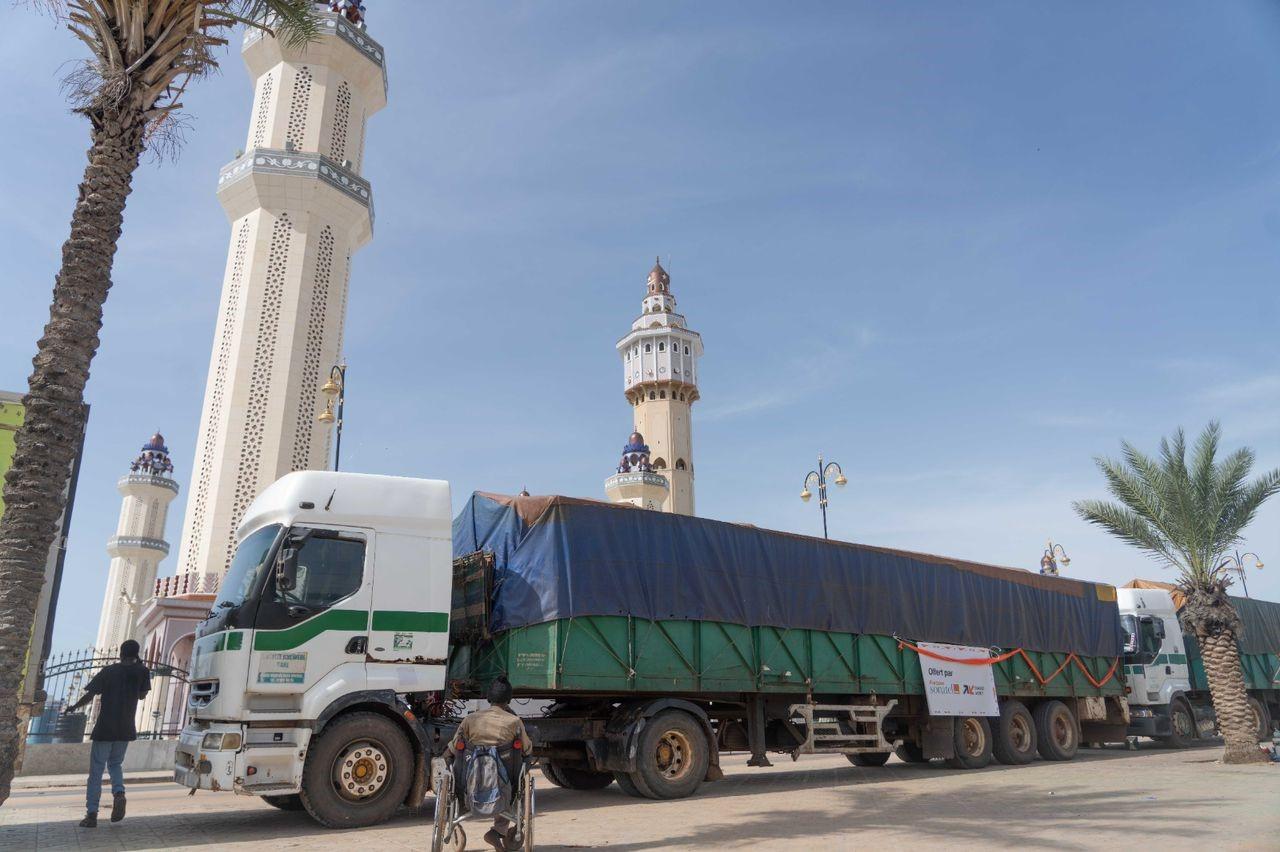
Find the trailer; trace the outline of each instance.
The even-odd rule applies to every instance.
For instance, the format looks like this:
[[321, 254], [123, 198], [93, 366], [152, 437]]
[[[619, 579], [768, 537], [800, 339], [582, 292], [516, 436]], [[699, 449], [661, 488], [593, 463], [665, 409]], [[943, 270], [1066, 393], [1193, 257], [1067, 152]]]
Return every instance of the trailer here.
[[[704, 781], [719, 778], [719, 753], [745, 750], [752, 766], [768, 766], [770, 754], [844, 753], [857, 766], [883, 765], [892, 752], [913, 763], [939, 758], [956, 768], [980, 768], [994, 759], [1013, 764], [1073, 758], [1082, 741], [1123, 741], [1129, 722], [1119, 659], [1122, 650], [1115, 590], [1110, 586], [919, 554], [825, 540], [562, 497], [510, 497], [476, 493], [454, 523], [455, 552], [449, 682], [458, 697], [477, 697], [497, 675], [506, 675], [518, 696], [554, 701], [543, 716], [526, 720], [549, 781], [570, 788], [599, 788], [615, 781], [629, 794], [661, 799], [689, 795]], [[927, 685], [959, 660], [990, 666], [996, 697], [992, 716], [931, 714]], [[921, 646], [925, 640], [967, 647], [949, 655]]]

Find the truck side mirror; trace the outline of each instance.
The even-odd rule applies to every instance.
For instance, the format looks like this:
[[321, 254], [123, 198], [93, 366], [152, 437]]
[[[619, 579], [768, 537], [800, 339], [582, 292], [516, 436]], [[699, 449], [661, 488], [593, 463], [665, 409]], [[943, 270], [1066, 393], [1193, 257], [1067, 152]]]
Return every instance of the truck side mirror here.
[[1166, 637], [1166, 633], [1163, 620], [1161, 619], [1154, 619], [1154, 632], [1157, 639], [1162, 640]]
[[291, 591], [296, 587], [298, 563], [298, 549], [294, 547], [285, 547], [281, 552], [276, 568], [275, 577], [276, 590], [283, 592]]

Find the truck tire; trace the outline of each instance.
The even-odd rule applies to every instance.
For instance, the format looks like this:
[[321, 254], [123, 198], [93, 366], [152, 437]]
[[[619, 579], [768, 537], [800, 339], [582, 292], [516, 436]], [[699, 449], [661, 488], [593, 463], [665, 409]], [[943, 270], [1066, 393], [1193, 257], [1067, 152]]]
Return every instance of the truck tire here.
[[391, 817], [406, 797], [413, 779], [414, 753], [407, 738], [395, 721], [374, 712], [356, 712], [338, 718], [327, 725], [309, 750], [303, 772], [301, 800], [309, 814], [319, 823], [330, 828], [358, 828], [380, 823]]
[[649, 798], [639, 790], [633, 782], [631, 774], [618, 772], [614, 774], [614, 778], [620, 789], [629, 796], [637, 798]]
[[286, 795], [262, 796], [261, 798], [267, 804], [283, 811], [300, 811], [304, 809], [301, 799], [299, 794], [284, 794]]
[[1037, 752], [1046, 760], [1064, 761], [1073, 759], [1078, 750], [1080, 741], [1079, 728], [1073, 713], [1063, 702], [1055, 699], [1044, 701], [1036, 706], [1033, 715], [1037, 738]]
[[574, 790], [598, 790], [603, 789], [614, 782], [614, 777], [612, 773], [564, 766], [556, 763], [550, 763], [543, 766], [543, 774], [557, 786]]
[[915, 764], [925, 764], [929, 762], [924, 756], [923, 750], [922, 746], [910, 741], [904, 741], [895, 748], [894, 752], [899, 759], [906, 763]]
[[985, 717], [970, 716], [957, 718], [954, 727], [954, 757], [946, 759], [946, 766], [955, 769], [978, 769], [986, 767], [992, 761], [993, 745], [990, 726]]
[[1253, 718], [1257, 725], [1257, 738], [1258, 742], [1270, 741], [1272, 734], [1272, 721], [1267, 707], [1260, 700], [1253, 696], [1248, 696], [1247, 701]]
[[632, 780], [637, 789], [648, 797], [658, 799], [676, 799], [691, 795], [705, 779], [710, 756], [708, 739], [700, 723], [687, 713], [679, 710], [665, 710], [649, 719], [640, 733], [636, 757], [636, 770]]
[[567, 788], [568, 786], [566, 782], [559, 774], [555, 765], [544, 760], [540, 765], [542, 774], [546, 780], [556, 787]]
[[1184, 698], [1175, 698], [1169, 706], [1171, 735], [1156, 737], [1155, 739], [1170, 748], [1183, 749], [1190, 747], [1197, 738], [1197, 729], [1194, 715], [1190, 706]]
[[993, 754], [996, 760], [1005, 765], [1025, 765], [1035, 759], [1037, 748], [1037, 735], [1035, 722], [1030, 712], [1022, 702], [1011, 699], [1003, 702], [1000, 707], [1001, 712], [993, 739]]
[[846, 754], [847, 759], [855, 766], [866, 767], [877, 767], [884, 766], [892, 754], [889, 752], [865, 752], [861, 753]]

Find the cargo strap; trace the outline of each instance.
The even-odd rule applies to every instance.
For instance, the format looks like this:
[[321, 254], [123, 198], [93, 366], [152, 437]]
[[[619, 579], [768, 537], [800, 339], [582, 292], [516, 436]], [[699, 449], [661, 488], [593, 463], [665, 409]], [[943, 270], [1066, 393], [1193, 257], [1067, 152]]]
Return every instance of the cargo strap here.
[[909, 649], [920, 655], [950, 663], [973, 665], [994, 665], [1008, 660], [1016, 656], [1021, 656], [1041, 686], [1054, 680], [1073, 660], [1092, 686], [1099, 688], [1110, 681], [1115, 674], [1119, 663], [1119, 658], [1115, 659], [1106, 673], [1100, 680], [1095, 678], [1080, 658], [1074, 652], [1070, 652], [1062, 664], [1047, 677], [1043, 676], [1030, 657], [1022, 648], [987, 658], [954, 658], [923, 649], [896, 636], [899, 650], [904, 648]]

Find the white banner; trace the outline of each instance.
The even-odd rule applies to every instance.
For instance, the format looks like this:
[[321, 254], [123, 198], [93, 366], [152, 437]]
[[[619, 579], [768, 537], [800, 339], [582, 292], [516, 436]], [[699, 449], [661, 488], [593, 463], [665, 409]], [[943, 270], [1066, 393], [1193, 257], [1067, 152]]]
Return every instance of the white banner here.
[[[999, 716], [993, 669], [989, 664], [965, 664], [939, 660], [920, 653], [920, 661], [930, 715], [940, 716]], [[918, 647], [925, 651], [954, 659], [986, 660], [991, 657], [988, 649], [975, 647], [919, 642]]]

